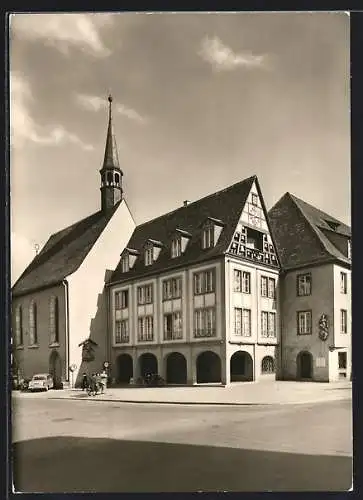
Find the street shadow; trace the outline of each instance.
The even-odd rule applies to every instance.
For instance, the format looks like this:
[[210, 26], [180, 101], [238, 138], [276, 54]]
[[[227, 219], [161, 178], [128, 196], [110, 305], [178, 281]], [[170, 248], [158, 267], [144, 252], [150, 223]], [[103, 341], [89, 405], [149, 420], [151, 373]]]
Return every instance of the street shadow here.
[[346, 491], [351, 487], [352, 469], [352, 461], [351, 457], [308, 455], [206, 446], [106, 439], [100, 438], [51, 437], [18, 442], [13, 445], [13, 475], [15, 490], [19, 492], [39, 492], [43, 493], [74, 492], [166, 492], [227, 491]]

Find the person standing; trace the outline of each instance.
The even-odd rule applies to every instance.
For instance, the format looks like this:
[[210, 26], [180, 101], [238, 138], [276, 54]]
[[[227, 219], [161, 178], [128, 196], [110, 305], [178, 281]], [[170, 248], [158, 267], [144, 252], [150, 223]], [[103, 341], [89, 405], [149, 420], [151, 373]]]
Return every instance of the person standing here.
[[103, 370], [100, 376], [102, 388], [102, 393], [104, 393], [107, 387], [107, 382], [108, 378], [107, 374], [105, 370]]

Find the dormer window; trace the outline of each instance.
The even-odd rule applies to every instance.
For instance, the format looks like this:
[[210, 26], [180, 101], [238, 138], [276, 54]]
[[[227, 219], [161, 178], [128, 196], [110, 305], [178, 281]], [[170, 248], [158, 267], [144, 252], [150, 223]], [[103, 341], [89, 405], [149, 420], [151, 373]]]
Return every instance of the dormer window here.
[[121, 260], [121, 268], [123, 273], [125, 273], [129, 271], [129, 257], [128, 253], [124, 255]]
[[202, 248], [205, 249], [213, 247], [216, 245], [224, 225], [224, 224], [221, 220], [212, 218], [213, 217], [209, 217], [204, 225], [202, 236]]
[[202, 248], [205, 249], [209, 248], [214, 246], [214, 229], [213, 225], [210, 225], [203, 230], [203, 237]]
[[178, 237], [173, 240], [172, 239], [171, 250], [171, 257], [174, 258], [179, 257], [181, 254], [181, 239], [182, 238]]
[[149, 247], [145, 249], [145, 257], [144, 255], [145, 261], [145, 265], [148, 266], [153, 264], [153, 248], [154, 247], [150, 246]]
[[163, 244], [159, 241], [151, 239], [149, 239], [146, 244], [144, 248], [144, 260], [145, 266], [149, 266], [153, 264], [158, 258]]
[[341, 223], [330, 220], [325, 220], [325, 221], [331, 230], [336, 231], [340, 224]]
[[122, 273], [126, 273], [130, 271], [132, 269], [139, 254], [139, 252], [130, 248], [126, 248], [123, 253], [122, 251], [121, 258], [121, 269]]
[[171, 258], [174, 258], [179, 257], [185, 252], [187, 245], [189, 241], [192, 236], [190, 233], [184, 230], [176, 228], [174, 236], [171, 242]]

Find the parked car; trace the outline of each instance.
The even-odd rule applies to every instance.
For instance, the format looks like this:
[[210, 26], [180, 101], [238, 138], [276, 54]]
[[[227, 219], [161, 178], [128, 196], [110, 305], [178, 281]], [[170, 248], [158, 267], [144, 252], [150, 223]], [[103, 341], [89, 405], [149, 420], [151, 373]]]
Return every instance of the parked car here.
[[29, 383], [28, 389], [31, 391], [40, 390], [48, 391], [48, 390], [53, 388], [53, 379], [51, 375], [49, 374], [35, 374], [32, 378]]

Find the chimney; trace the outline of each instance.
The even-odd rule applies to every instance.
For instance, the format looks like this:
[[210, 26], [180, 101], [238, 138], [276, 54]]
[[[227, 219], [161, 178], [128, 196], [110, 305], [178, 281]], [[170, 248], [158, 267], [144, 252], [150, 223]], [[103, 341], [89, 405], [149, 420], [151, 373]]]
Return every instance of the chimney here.
[[187, 207], [189, 205], [190, 201], [188, 200], [184, 200], [183, 205], [185, 207]]

